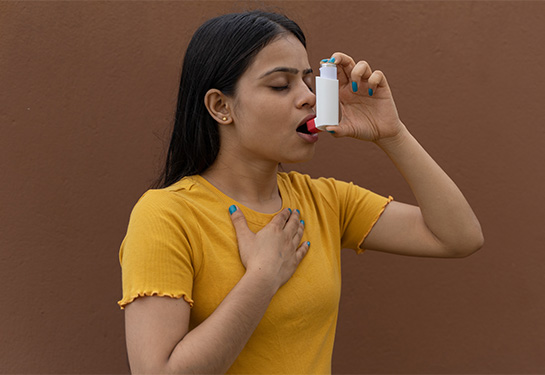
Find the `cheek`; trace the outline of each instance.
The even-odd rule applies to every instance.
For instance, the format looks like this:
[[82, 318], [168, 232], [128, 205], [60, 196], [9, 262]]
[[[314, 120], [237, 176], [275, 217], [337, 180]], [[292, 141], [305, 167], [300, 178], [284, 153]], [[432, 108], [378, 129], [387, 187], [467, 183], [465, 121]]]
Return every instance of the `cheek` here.
[[270, 98], [266, 97], [257, 97], [240, 103], [239, 110], [237, 113], [237, 118], [243, 123], [245, 128], [253, 130], [253, 132], [262, 134], [263, 133], [273, 131], [278, 132], [282, 127], [288, 123], [286, 116], [286, 111], [282, 110], [282, 105]]

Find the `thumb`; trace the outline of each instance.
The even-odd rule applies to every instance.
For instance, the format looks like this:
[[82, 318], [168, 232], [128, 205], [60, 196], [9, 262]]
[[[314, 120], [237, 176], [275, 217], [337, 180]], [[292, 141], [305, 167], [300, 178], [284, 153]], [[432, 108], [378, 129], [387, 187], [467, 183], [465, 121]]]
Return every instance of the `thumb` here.
[[236, 232], [237, 238], [245, 237], [252, 233], [248, 226], [244, 215], [241, 210], [238, 209], [236, 205], [232, 205], [228, 208], [230, 213], [232, 222]]
[[333, 136], [337, 138], [346, 137], [347, 135], [347, 130], [339, 124], [340, 125], [334, 126], [329, 126], [325, 127], [325, 130]]

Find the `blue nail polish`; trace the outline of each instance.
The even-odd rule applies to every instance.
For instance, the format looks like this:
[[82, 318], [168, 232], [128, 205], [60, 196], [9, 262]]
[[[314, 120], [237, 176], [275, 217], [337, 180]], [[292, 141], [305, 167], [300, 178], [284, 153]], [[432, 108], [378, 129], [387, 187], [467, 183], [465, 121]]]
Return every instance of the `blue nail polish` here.
[[335, 131], [328, 131], [328, 133], [335, 134]]
[[328, 59], [322, 59], [321, 62], [327, 62], [330, 60]]
[[292, 211], [291, 208], [288, 208], [288, 209], [291, 215]]
[[300, 220], [300, 223], [303, 224], [304, 227], [305, 224], [304, 220]]
[[296, 212], [300, 215], [300, 211], [297, 209], [296, 208]]
[[371, 96], [373, 95], [373, 90], [371, 88], [368, 90], [369, 96]]
[[330, 63], [334, 63], [335, 62], [335, 58], [334, 57], [330, 59], [329, 62]]
[[352, 90], [353, 92], [357, 92], [358, 90], [358, 86], [356, 82], [352, 82]]
[[307, 246], [310, 246], [310, 241], [307, 241]]
[[231, 215], [235, 212], [237, 211], [237, 207], [235, 205], [231, 205], [229, 208], [229, 211]]

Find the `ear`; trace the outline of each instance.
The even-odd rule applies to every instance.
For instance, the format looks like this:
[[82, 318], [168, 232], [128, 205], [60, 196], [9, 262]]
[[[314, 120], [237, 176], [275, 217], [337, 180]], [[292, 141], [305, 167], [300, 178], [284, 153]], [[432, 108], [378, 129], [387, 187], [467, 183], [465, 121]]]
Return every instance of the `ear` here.
[[227, 97], [218, 89], [209, 89], [205, 95], [204, 99], [204, 103], [208, 111], [218, 124], [222, 125], [226, 125], [232, 123], [229, 101]]

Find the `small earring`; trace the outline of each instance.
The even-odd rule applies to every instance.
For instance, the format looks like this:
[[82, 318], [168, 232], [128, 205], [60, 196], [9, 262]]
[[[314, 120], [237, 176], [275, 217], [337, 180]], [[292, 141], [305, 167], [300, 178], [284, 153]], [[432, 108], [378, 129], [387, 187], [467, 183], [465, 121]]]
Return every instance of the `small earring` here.
[[222, 121], [227, 121], [227, 117], [223, 116], [222, 119]]

